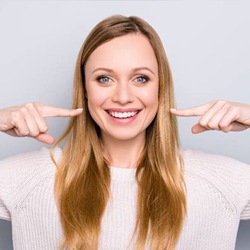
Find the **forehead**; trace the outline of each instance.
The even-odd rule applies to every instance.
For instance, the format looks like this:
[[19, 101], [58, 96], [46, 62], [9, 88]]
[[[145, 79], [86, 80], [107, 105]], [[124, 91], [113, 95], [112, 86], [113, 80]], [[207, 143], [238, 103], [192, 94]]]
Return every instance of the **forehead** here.
[[87, 71], [97, 67], [106, 67], [116, 70], [133, 68], [142, 67], [147, 67], [157, 73], [158, 66], [154, 51], [149, 41], [144, 35], [140, 34], [134, 33], [115, 38], [105, 43], [100, 46], [95, 50], [93, 52], [87, 60], [85, 70]]

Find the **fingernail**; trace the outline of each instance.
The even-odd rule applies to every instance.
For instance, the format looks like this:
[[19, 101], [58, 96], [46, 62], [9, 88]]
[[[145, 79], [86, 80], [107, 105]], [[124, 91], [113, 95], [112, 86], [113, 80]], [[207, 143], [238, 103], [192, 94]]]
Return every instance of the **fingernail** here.
[[83, 111], [83, 108], [78, 108], [77, 111]]
[[174, 108], [170, 108], [171, 113], [172, 112], [177, 110]]

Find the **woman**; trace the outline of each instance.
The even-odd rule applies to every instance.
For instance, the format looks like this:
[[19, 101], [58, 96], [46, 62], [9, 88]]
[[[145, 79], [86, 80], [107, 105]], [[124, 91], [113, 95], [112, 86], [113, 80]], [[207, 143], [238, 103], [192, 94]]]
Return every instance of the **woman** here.
[[[186, 110], [171, 109], [174, 105], [171, 73], [161, 41], [153, 28], [140, 18], [134, 17], [113, 16], [102, 21], [90, 33], [80, 51], [76, 66], [74, 86], [73, 110], [67, 110], [45, 106], [37, 103], [30, 103], [17, 107], [0, 110], [0, 130], [14, 136], [31, 136], [43, 142], [53, 143], [55, 139], [46, 133], [48, 128], [44, 118], [50, 116], [72, 116], [68, 126], [61, 138], [55, 143], [52, 159], [47, 149], [20, 155], [1, 161], [0, 169], [0, 215], [2, 219], [12, 220], [13, 236], [16, 249], [63, 249], [193, 249], [234, 249], [239, 219], [250, 219], [250, 168], [245, 164], [225, 157], [192, 152], [181, 153], [179, 147], [175, 115], [201, 115], [199, 123], [193, 127], [193, 132], [198, 133], [210, 129], [227, 131], [247, 129], [250, 125], [250, 106], [220, 101]], [[62, 151], [57, 147], [65, 138], [67, 142]]]

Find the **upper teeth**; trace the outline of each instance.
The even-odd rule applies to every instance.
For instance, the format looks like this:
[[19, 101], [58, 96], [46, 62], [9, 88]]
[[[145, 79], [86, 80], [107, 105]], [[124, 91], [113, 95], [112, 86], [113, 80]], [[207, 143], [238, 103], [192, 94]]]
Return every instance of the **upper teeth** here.
[[109, 114], [114, 117], [119, 118], [126, 118], [131, 117], [137, 114], [138, 112], [139, 111], [127, 112], [110, 112], [109, 110]]

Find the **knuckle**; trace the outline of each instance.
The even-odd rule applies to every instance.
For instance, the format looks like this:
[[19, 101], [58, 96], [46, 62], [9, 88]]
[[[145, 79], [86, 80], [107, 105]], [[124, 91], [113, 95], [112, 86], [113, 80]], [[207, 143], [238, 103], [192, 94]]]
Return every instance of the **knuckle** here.
[[207, 125], [208, 128], [213, 129], [217, 129], [217, 128], [216, 124], [212, 123], [213, 122], [209, 122]]
[[42, 126], [40, 130], [41, 132], [45, 132], [48, 131], [48, 127], [49, 126], [46, 125]]
[[210, 102], [214, 105], [213, 106], [217, 104], [220, 100], [216, 99], [215, 99], [212, 101]]
[[217, 102], [221, 105], [224, 105], [229, 104], [224, 100], [220, 100]]
[[42, 106], [41, 103], [37, 102], [33, 102], [33, 106], [38, 109]]
[[31, 102], [27, 102], [29, 103], [26, 103], [22, 106], [24, 107], [29, 110], [29, 109], [33, 108], [34, 104]]
[[202, 120], [200, 120], [199, 123], [202, 127], [207, 127], [208, 125], [206, 121]]
[[221, 107], [227, 104], [228, 104], [228, 102], [224, 100], [214, 100], [213, 103], [214, 101], [214, 106]]
[[28, 136], [30, 134], [28, 130], [24, 130], [20, 131], [20, 136]]
[[23, 134], [25, 136], [26, 136], [30, 135], [29, 131], [25, 131]]
[[232, 108], [231, 104], [227, 102], [225, 102], [224, 105], [225, 110], [226, 110], [230, 111]]
[[20, 109], [19, 109], [22, 114], [26, 114], [28, 111], [28, 109], [26, 105], [22, 105], [24, 106], [20, 107]]
[[33, 105], [36, 106], [40, 105], [40, 103], [38, 102], [33, 102]]
[[219, 124], [219, 128], [224, 131], [225, 130], [228, 128], [228, 124], [224, 123], [225, 122], [220, 122]]
[[37, 131], [32, 131], [30, 134], [30, 136], [35, 137], [39, 135], [39, 132]]
[[240, 113], [240, 108], [235, 106], [231, 106], [229, 110], [230, 113], [235, 116]]

